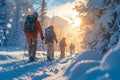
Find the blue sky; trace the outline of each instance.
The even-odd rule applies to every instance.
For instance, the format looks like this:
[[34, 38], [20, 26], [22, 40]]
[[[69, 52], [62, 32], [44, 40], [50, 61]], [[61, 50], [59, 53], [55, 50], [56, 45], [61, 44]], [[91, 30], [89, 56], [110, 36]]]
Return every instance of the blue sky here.
[[53, 8], [62, 4], [68, 3], [69, 2], [73, 2], [75, 0], [46, 0], [47, 6], [47, 10], [51, 10]]

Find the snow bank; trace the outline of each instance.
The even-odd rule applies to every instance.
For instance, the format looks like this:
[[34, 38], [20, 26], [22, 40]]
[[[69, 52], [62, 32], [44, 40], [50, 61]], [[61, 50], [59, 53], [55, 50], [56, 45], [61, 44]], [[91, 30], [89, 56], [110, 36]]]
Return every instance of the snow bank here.
[[119, 69], [120, 68], [120, 64], [118, 64], [120, 60], [120, 49], [118, 47], [114, 49], [109, 51], [103, 58], [101, 62], [101, 66], [103, 70], [115, 69], [118, 68]]
[[99, 77], [104, 75], [106, 73], [103, 71], [101, 71], [99, 67], [96, 67], [92, 68], [86, 71], [86, 73], [81, 76], [80, 79], [81, 80], [102, 80], [97, 78], [99, 78]]
[[82, 61], [80, 62], [72, 68], [70, 72], [69, 79], [67, 80], [76, 80], [80, 79], [80, 78], [86, 71], [92, 67], [98, 66], [99, 64], [99, 62], [93, 61]]
[[80, 54], [76, 57], [76, 60], [79, 60], [77, 61], [82, 60], [101, 60], [103, 56], [103, 55], [98, 52], [94, 50], [89, 50], [87, 51], [86, 51]]
[[100, 66], [89, 69], [83, 76], [82, 74], [81, 80], [120, 80], [120, 75], [119, 77], [120, 71], [120, 63], [119, 65], [120, 57], [120, 48], [118, 47], [114, 49], [112, 49], [107, 53], [106, 54], [101, 61]]
[[99, 53], [93, 50], [89, 50], [87, 51], [83, 52], [85, 53], [79, 54], [77, 56], [71, 64], [66, 70], [64, 74], [64, 76], [68, 78], [67, 80], [76, 80], [80, 79], [81, 76], [89, 69], [96, 66], [99, 66], [99, 62], [102, 58], [103, 57], [102, 54]]
[[118, 47], [108, 52], [105, 56], [101, 62], [101, 70], [106, 71], [108, 71], [109, 75], [109, 78], [113, 80], [120, 80], [120, 75], [119, 77], [120, 71], [120, 66], [119, 62], [120, 60], [120, 48]]

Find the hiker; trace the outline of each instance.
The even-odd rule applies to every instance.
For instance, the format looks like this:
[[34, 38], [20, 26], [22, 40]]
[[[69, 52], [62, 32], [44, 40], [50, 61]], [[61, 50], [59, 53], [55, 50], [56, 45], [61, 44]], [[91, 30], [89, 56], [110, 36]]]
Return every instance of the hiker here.
[[55, 32], [54, 31], [54, 27], [53, 26], [49, 26], [49, 27], [45, 29], [45, 44], [47, 44], [47, 60], [52, 61], [54, 58], [54, 41], [55, 39], [56, 43], [58, 43]]
[[25, 35], [27, 40], [28, 46], [29, 60], [32, 61], [34, 61], [36, 57], [37, 42], [38, 32], [40, 35], [42, 41], [44, 38], [40, 23], [38, 20], [38, 16], [37, 12], [35, 12], [31, 15], [28, 15], [25, 22], [23, 32], [24, 30]]
[[75, 52], [75, 46], [72, 42], [69, 47], [70, 51], [70, 53], [72, 56]]
[[65, 56], [65, 47], [67, 46], [66, 43], [65, 37], [63, 37], [59, 44], [61, 53], [60, 54], [60, 58], [64, 58]]

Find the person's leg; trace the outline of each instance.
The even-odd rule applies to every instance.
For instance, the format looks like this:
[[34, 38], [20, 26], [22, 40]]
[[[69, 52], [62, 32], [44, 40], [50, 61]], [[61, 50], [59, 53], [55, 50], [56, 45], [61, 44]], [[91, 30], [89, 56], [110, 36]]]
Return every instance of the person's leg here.
[[47, 43], [47, 59], [50, 60], [50, 43]]
[[54, 59], [54, 50], [53, 43], [47, 43], [47, 59], [51, 61], [52, 60]]
[[73, 48], [72, 50], [74, 55], [74, 53], [75, 53]]
[[52, 43], [50, 44], [51, 48], [51, 60], [55, 59], [54, 58], [54, 44]]
[[30, 40], [31, 39], [27, 38], [27, 42], [28, 48], [28, 54], [30, 54]]
[[36, 54], [37, 44], [37, 38], [33, 38], [33, 42], [32, 40], [33, 44], [32, 42], [33, 48], [33, 52], [34, 56], [32, 57], [36, 58]]
[[65, 47], [63, 47], [63, 58], [65, 58]]
[[29, 58], [30, 60], [30, 56], [32, 53], [32, 38], [30, 37], [31, 38], [27, 38], [28, 46], [28, 50]]
[[63, 47], [61, 47], [61, 53], [60, 57], [63, 58], [65, 57], [65, 48]]
[[33, 37], [30, 37], [29, 43], [31, 43], [29, 45], [30, 49], [29, 47], [30, 51], [29, 49], [30, 53], [29, 56], [29, 60], [34, 61], [36, 52], [37, 43], [37, 39]]
[[72, 51], [72, 56], [74, 52], [73, 53], [73, 49], [71, 49]]
[[63, 54], [62, 49], [62, 47], [60, 47], [60, 52], [61, 50], [60, 57], [61, 59], [62, 57], [62, 52]]
[[70, 55], [72, 55], [72, 49], [70, 47]]

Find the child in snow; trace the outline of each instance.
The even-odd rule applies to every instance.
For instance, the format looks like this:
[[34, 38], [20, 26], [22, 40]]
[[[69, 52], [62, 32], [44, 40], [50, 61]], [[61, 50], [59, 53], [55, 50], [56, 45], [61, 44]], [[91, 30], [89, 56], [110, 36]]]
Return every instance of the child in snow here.
[[61, 53], [60, 54], [60, 58], [64, 58], [65, 56], [65, 47], [67, 46], [66, 43], [65, 37], [63, 37], [59, 44]]

